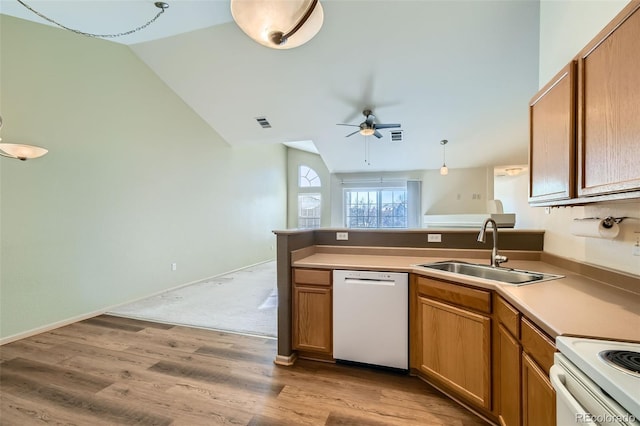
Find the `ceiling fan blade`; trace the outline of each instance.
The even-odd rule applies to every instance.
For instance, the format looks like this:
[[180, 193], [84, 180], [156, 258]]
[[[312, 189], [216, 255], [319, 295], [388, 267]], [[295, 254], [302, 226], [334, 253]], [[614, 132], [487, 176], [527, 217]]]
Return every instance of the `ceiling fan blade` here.
[[384, 136], [381, 133], [376, 130], [374, 133], [374, 137], [375, 135], [377, 138], [381, 138]]
[[400, 124], [394, 123], [396, 124], [376, 124], [376, 128], [379, 129], [396, 128], [401, 127], [401, 124]]
[[356, 131], [351, 133], [345, 136], [345, 137], [349, 137], [354, 135], [360, 132], [360, 130], [358, 130]]
[[348, 124], [338, 123], [336, 125], [346, 126], [359, 127], [361, 126], [353, 124]]

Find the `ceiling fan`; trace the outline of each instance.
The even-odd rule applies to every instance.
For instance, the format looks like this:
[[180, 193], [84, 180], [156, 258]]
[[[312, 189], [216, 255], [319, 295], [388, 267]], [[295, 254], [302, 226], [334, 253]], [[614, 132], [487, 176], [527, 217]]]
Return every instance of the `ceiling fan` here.
[[401, 127], [401, 125], [396, 123], [394, 124], [384, 124], [375, 122], [375, 117], [370, 109], [366, 109], [362, 112], [365, 117], [365, 121], [364, 121], [358, 125], [352, 124], [346, 124], [340, 123], [336, 125], [359, 127], [359, 130], [352, 132], [344, 137], [349, 137], [359, 133], [364, 136], [368, 136], [373, 135], [378, 138], [382, 138], [382, 134], [377, 130], [381, 129], [396, 128]]

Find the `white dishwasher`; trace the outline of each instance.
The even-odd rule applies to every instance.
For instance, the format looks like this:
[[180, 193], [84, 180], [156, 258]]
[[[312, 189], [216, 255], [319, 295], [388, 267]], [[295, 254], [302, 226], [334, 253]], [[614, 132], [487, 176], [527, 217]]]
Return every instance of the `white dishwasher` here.
[[347, 361], [404, 370], [408, 370], [408, 273], [361, 271], [333, 270], [333, 355], [337, 361]]

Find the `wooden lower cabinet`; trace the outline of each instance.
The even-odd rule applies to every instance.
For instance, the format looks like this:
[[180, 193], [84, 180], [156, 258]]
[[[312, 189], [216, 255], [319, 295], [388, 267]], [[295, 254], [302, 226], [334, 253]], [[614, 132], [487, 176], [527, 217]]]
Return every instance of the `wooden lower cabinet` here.
[[424, 297], [418, 296], [418, 311], [421, 342], [419, 348], [419, 370], [426, 375], [474, 404], [487, 410], [491, 410], [491, 319], [487, 316]]
[[556, 421], [555, 400], [555, 392], [550, 382], [548, 373], [553, 361], [555, 346], [552, 340], [519, 312], [500, 297], [495, 294], [496, 318], [494, 348], [494, 383], [495, 411], [501, 426], [554, 426]]
[[554, 426], [556, 422], [555, 392], [546, 373], [524, 352], [522, 355], [522, 390], [523, 394], [522, 403], [522, 422], [523, 426]]
[[294, 269], [293, 273], [292, 312], [292, 345], [293, 349], [321, 355], [325, 358], [331, 358], [332, 352], [332, 301], [331, 270]]
[[522, 347], [519, 342], [502, 324], [498, 324], [497, 329], [496, 355], [497, 361], [497, 386], [499, 386], [499, 391], [497, 397], [497, 404], [498, 418], [501, 426], [516, 426], [521, 424], [521, 388], [520, 384], [521, 360]]

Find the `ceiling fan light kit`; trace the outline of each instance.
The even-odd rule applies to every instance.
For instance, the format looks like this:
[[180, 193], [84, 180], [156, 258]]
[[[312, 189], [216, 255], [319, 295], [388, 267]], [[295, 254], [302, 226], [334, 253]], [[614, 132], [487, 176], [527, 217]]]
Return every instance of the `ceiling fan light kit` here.
[[317, 34], [322, 26], [324, 17], [322, 7], [318, 0], [231, 0], [230, 6], [232, 16], [237, 25], [253, 40], [264, 46], [276, 49], [290, 49], [305, 44]]
[[360, 129], [345, 136], [345, 137], [349, 137], [359, 133], [363, 136], [369, 136], [374, 135], [379, 139], [384, 136], [377, 130], [381, 129], [398, 128], [402, 125], [397, 123], [392, 124], [388, 124], [378, 123], [375, 122], [375, 117], [370, 109], [365, 109], [362, 113], [366, 120], [359, 124], [351, 124], [339, 123], [338, 125], [354, 127], [358, 127]]

